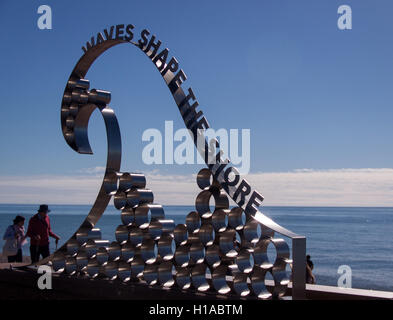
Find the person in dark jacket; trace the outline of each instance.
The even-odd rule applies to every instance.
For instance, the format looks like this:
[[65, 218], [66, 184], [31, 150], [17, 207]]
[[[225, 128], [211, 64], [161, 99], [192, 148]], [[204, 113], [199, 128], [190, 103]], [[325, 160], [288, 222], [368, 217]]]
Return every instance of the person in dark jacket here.
[[56, 239], [56, 245], [61, 238], [51, 231], [50, 221], [48, 214], [50, 211], [47, 204], [40, 205], [38, 212], [29, 220], [28, 229], [26, 235], [31, 238], [30, 242], [30, 246], [31, 262], [34, 263], [39, 261], [40, 254], [44, 259], [50, 255], [49, 244], [49, 237], [52, 237]]

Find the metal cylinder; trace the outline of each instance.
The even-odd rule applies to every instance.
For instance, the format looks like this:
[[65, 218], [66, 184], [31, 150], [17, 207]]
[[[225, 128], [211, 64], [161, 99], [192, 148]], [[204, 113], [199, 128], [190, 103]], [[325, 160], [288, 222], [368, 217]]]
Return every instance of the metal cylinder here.
[[237, 254], [235, 243], [236, 235], [236, 231], [232, 229], [227, 229], [227, 230], [223, 232], [218, 234], [218, 242], [221, 252], [227, 257], [231, 258], [236, 256]]
[[66, 140], [68, 144], [72, 145], [75, 141], [75, 135], [73, 130], [68, 129], [64, 134], [65, 140]]
[[156, 284], [158, 281], [158, 265], [156, 264], [148, 264], [146, 265], [145, 265], [143, 273], [143, 279], [148, 283], [146, 284], [152, 285]]
[[173, 265], [171, 262], [167, 261], [162, 263], [158, 265], [158, 281], [160, 285], [166, 288], [171, 287], [173, 286], [175, 282], [173, 273], [174, 269]]
[[156, 221], [152, 221], [149, 225], [148, 229], [150, 237], [154, 240], [156, 240], [160, 239], [162, 232], [162, 228], [161, 224], [158, 220]]
[[88, 239], [88, 233], [89, 229], [84, 228], [80, 228], [76, 233], [76, 239], [78, 243], [80, 246], [86, 243]]
[[191, 287], [191, 273], [189, 268], [185, 267], [177, 267], [176, 270], [175, 277], [174, 275], [176, 285], [180, 287], [181, 289], [185, 290]]
[[288, 285], [290, 281], [288, 275], [286, 271], [281, 269], [277, 270], [273, 267], [272, 272], [274, 283], [273, 294], [278, 297], [284, 296]]
[[186, 217], [186, 225], [189, 232], [193, 232], [199, 229], [201, 225], [201, 222], [200, 217], [198, 213], [194, 211], [191, 211]]
[[142, 228], [146, 228], [149, 226], [150, 222], [159, 219], [165, 219], [165, 214], [162, 206], [157, 204], [144, 204], [135, 208], [135, 223], [138, 227]]
[[121, 260], [128, 263], [132, 261], [135, 255], [135, 251], [137, 250], [133, 244], [129, 241], [127, 241], [127, 242], [121, 245]]
[[251, 255], [252, 250], [249, 250], [245, 248], [242, 248], [239, 252], [235, 260], [238, 267], [240, 271], [247, 274], [251, 272], [252, 272], [254, 265], [254, 260], [252, 254]]
[[120, 178], [119, 189], [126, 192], [130, 191], [132, 188], [135, 189], [144, 189], [146, 185], [146, 179], [144, 174], [138, 173], [130, 173], [126, 172], [125, 174], [124, 172]]
[[144, 267], [145, 265], [143, 260], [140, 255], [136, 255], [138, 256], [135, 256], [131, 263], [131, 278], [135, 279], [140, 279], [143, 275]]
[[131, 178], [131, 184], [133, 188], [142, 189], [144, 189], [146, 186], [146, 178], [144, 174], [140, 173], [132, 173], [130, 174]]
[[194, 264], [199, 264], [203, 262], [205, 257], [205, 249], [202, 243], [198, 242], [194, 243], [190, 246], [190, 262]]
[[195, 206], [197, 211], [201, 218], [202, 217], [207, 218], [211, 217], [212, 213], [210, 207], [210, 199], [213, 194], [210, 190], [203, 190], [203, 191], [199, 193], [196, 199]]
[[116, 209], [121, 210], [125, 208], [127, 204], [127, 196], [125, 192], [118, 190], [114, 196], [114, 205]]
[[159, 219], [157, 220], [161, 226], [162, 232], [164, 234], [172, 234], [172, 236], [175, 228], [175, 225], [174, 220], [170, 219]]
[[95, 257], [96, 252], [97, 248], [94, 241], [96, 240], [88, 240], [81, 249], [83, 248], [83, 250], [86, 254], [87, 258], [90, 259], [94, 257]]
[[67, 254], [71, 256], [76, 256], [77, 253], [79, 249], [79, 245], [77, 240], [75, 239], [71, 239], [67, 242], [66, 246], [67, 250]]
[[[223, 190], [204, 190], [198, 194], [195, 204], [196, 210], [202, 218], [207, 218], [211, 217], [214, 210], [221, 209], [228, 209], [229, 205], [229, 201], [228, 198]], [[210, 204], [210, 199], [213, 195], [215, 202], [215, 208], [211, 211]]]
[[236, 230], [239, 230], [243, 229], [246, 222], [246, 216], [242, 208], [238, 207], [233, 207], [228, 214], [228, 225], [232, 228]]
[[188, 245], [192, 245], [194, 243], [200, 243], [199, 234], [198, 236], [199, 229], [198, 229], [193, 232], [188, 232], [188, 236], [187, 243]]
[[126, 172], [124, 173], [122, 173], [119, 178], [119, 190], [123, 192], [127, 192], [131, 190], [132, 186], [131, 182], [131, 178], [130, 173]]
[[76, 258], [74, 257], [68, 257], [66, 258], [65, 267], [65, 272], [70, 275], [74, 275], [77, 271]]
[[255, 220], [250, 220], [246, 222], [246, 223], [243, 230], [242, 230], [246, 244], [248, 244], [255, 245], [260, 239], [262, 233], [260, 224]]
[[204, 292], [210, 289], [211, 284], [210, 283], [211, 281], [207, 279], [207, 273], [210, 273], [210, 270], [203, 264], [199, 264], [192, 268], [191, 273], [191, 280], [194, 287], [199, 291]]
[[88, 239], [97, 240], [101, 240], [102, 234], [100, 229], [98, 228], [93, 228], [88, 231]]
[[[286, 269], [287, 264], [291, 261], [289, 258], [290, 254], [288, 245], [283, 239], [275, 238], [264, 238], [264, 241], [261, 240], [257, 245], [257, 247], [254, 251], [262, 247], [262, 250], [265, 254], [263, 263], [260, 265], [261, 269], [266, 270], [272, 274], [274, 282], [273, 295], [279, 297], [284, 295], [289, 282], [289, 278]], [[275, 261], [271, 264], [267, 255], [268, 247], [271, 244], [275, 249], [275, 258], [271, 259], [271, 261]], [[269, 270], [266, 268], [270, 266]]]
[[122, 210], [121, 215], [121, 220], [124, 226], [130, 226], [134, 221], [134, 209], [132, 208], [126, 208]]
[[139, 200], [139, 204], [149, 203], [153, 203], [154, 202], [154, 198], [153, 193], [150, 189], [146, 189], [140, 188], [138, 189], [136, 189], [136, 191], [138, 194]]
[[115, 234], [116, 239], [120, 245], [126, 243], [129, 239], [129, 229], [127, 226], [123, 225], [119, 225], [116, 229]]
[[177, 248], [174, 255], [174, 261], [177, 266], [184, 267], [188, 266], [190, 259], [189, 247], [184, 245], [177, 247]]
[[201, 242], [204, 246], [209, 246], [213, 244], [215, 238], [215, 234], [213, 226], [210, 224], [203, 224], [199, 230], [198, 233], [199, 238]]
[[121, 260], [128, 263], [131, 262], [135, 255], [135, 251], [137, 250], [133, 244], [129, 241], [127, 241], [127, 242], [121, 245]]
[[109, 246], [107, 247], [98, 247], [96, 257], [97, 262], [101, 265], [103, 265], [107, 263], [109, 259], [109, 257], [108, 250]]
[[83, 245], [90, 239], [97, 239], [97, 240], [101, 239], [101, 232], [99, 228], [83, 228], [83, 227], [79, 229], [76, 234], [76, 239], [79, 245]]
[[97, 258], [89, 259], [86, 269], [87, 274], [92, 278], [94, 278], [98, 277], [103, 270], [101, 265], [97, 260]]
[[212, 187], [218, 189], [222, 188], [221, 187], [221, 185], [214, 179], [212, 174], [210, 170], [206, 168], [203, 168], [198, 172], [196, 180], [197, 182], [198, 187], [203, 190], [207, 188], [211, 188]]
[[285, 270], [286, 264], [289, 260], [290, 256], [290, 252], [289, 247], [285, 240], [284, 239], [276, 238], [271, 238], [270, 241], [273, 244], [276, 251], [276, 257], [274, 261], [274, 266], [283, 270]]
[[66, 262], [66, 258], [64, 254], [60, 252], [55, 252], [52, 259], [52, 266], [55, 272], [63, 272], [65, 269]]
[[131, 208], [135, 208], [140, 204], [139, 193], [135, 192], [132, 190], [131, 190], [126, 193], [126, 197], [127, 207]]
[[152, 264], [157, 261], [157, 254], [158, 252], [157, 247], [154, 241], [150, 239], [145, 239], [142, 243], [140, 250], [141, 257], [146, 264]]
[[84, 90], [77, 88], [76, 88], [72, 90], [71, 95], [71, 101], [82, 105], [87, 103], [88, 101], [88, 93]]
[[107, 250], [108, 252], [108, 257], [109, 261], [116, 261], [120, 259], [121, 255], [121, 247], [119, 243], [115, 241], [111, 243]]
[[174, 239], [177, 246], [179, 246], [183, 245], [187, 243], [188, 236], [187, 227], [185, 224], [179, 224], [175, 227], [174, 232]]
[[157, 220], [151, 221], [148, 227], [148, 231], [150, 235], [153, 240], [158, 240], [161, 236], [163, 234], [168, 234], [173, 233], [173, 232], [175, 225], [173, 220], [170, 220], [161, 219]]
[[76, 258], [77, 271], [85, 271], [86, 268], [88, 263], [88, 258], [85, 251], [84, 250], [78, 251]]
[[88, 97], [88, 101], [95, 104], [100, 105], [108, 105], [111, 99], [111, 93], [108, 91], [93, 89], [89, 92]]
[[121, 281], [126, 282], [130, 280], [131, 278], [131, 268], [130, 264], [123, 261], [120, 261], [118, 265], [118, 277]]
[[99, 247], [108, 247], [110, 244], [108, 240], [97, 240], [89, 239], [86, 243], [85, 247], [85, 251], [89, 259], [96, 257], [97, 253]]
[[136, 189], [132, 189], [128, 192], [127, 193], [128, 196], [133, 199], [137, 199], [138, 201], [137, 205], [141, 205], [147, 203], [153, 203], [154, 201], [154, 197], [153, 192], [149, 189], [140, 188]]
[[67, 83], [67, 89], [71, 90], [75, 88], [79, 88], [81, 89], [88, 90], [90, 85], [90, 84], [89, 80], [85, 79], [70, 79]]
[[142, 230], [135, 226], [131, 226], [129, 229], [129, 240], [133, 245], [137, 247], [141, 246], [142, 243], [145, 238], [147, 238], [147, 235], [149, 234], [145, 234]]
[[62, 105], [61, 110], [61, 117], [62, 119], [66, 119], [69, 115], [70, 117], [70, 113], [69, 106], [67, 105]]
[[158, 254], [159, 254], [161, 258], [165, 261], [172, 259], [174, 255], [176, 248], [175, 242], [172, 235], [170, 234], [165, 234], [160, 237], [160, 238], [157, 243]]
[[237, 273], [233, 275], [233, 290], [239, 295], [243, 297], [249, 295], [251, 291], [249, 285], [249, 284], [251, 281], [246, 274], [241, 273]]
[[65, 92], [62, 99], [62, 103], [65, 105], [69, 105], [72, 101], [72, 99], [71, 92], [69, 91], [67, 92]]
[[113, 280], [117, 278], [118, 274], [118, 262], [116, 261], [109, 261], [108, 263], [103, 266], [103, 270], [104, 274], [108, 279]]
[[230, 292], [231, 290], [230, 286], [228, 284], [226, 277], [228, 271], [228, 267], [224, 265], [218, 266], [220, 267], [215, 268], [213, 272], [211, 277], [213, 286], [216, 291], [221, 294], [226, 294]]
[[75, 118], [73, 116], [69, 115], [69, 117], [68, 115], [65, 121], [66, 125], [67, 128], [72, 130], [74, 128], [75, 122]]
[[264, 269], [268, 269], [272, 267], [273, 267], [273, 263], [269, 261], [269, 259], [267, 253], [267, 249], [270, 242], [270, 238], [264, 238], [266, 239], [261, 239], [255, 246], [253, 249], [253, 253], [254, 263], [258, 266]]
[[215, 268], [219, 266], [221, 264], [222, 260], [220, 254], [220, 250], [218, 245], [213, 244], [206, 249], [206, 255], [205, 259], [207, 263], [210, 267]]
[[251, 275], [251, 287], [252, 291], [258, 298], [263, 299], [268, 299], [272, 297], [272, 295], [267, 289], [265, 285], [265, 277], [267, 270], [265, 269], [260, 268], [256, 266], [253, 271]]
[[217, 232], [221, 232], [225, 231], [228, 225], [228, 216], [230, 212], [230, 210], [228, 209], [219, 209], [214, 211], [211, 219], [212, 227], [213, 225], [215, 231]]

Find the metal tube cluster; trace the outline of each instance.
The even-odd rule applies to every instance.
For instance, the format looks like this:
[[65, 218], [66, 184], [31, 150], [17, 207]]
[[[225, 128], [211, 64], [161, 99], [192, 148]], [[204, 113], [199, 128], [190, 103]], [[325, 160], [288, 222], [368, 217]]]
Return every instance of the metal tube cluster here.
[[[166, 288], [175, 287], [185, 290], [237, 295], [243, 297], [251, 294], [262, 299], [268, 299], [274, 295], [278, 297], [283, 295], [289, 282], [285, 266], [290, 263], [288, 246], [283, 239], [274, 238], [274, 232], [247, 215], [238, 207], [229, 208], [229, 201], [208, 169], [202, 169], [197, 176], [197, 183], [201, 190], [196, 199], [195, 206], [196, 210], [188, 213], [184, 224], [175, 225], [174, 220], [166, 219], [163, 206], [153, 203], [154, 197], [152, 191], [146, 188], [146, 180], [143, 174], [125, 173], [117, 173], [117, 190], [114, 194], [115, 207], [120, 211], [121, 224], [115, 230], [116, 241], [101, 240], [101, 234], [98, 228], [81, 228], [67, 244], [65, 252], [56, 252], [52, 259], [53, 268], [59, 272], [64, 272], [70, 275], [83, 274], [93, 278], [101, 277], [113, 280], [117, 278], [123, 282], [132, 281], [161, 286]], [[265, 280], [267, 272], [272, 275], [274, 282], [274, 292], [267, 291]], [[270, 244], [276, 249], [275, 261], [269, 261], [267, 251]], [[211, 198], [215, 202], [214, 206], [210, 205]], [[127, 201], [132, 193], [132, 201]]]

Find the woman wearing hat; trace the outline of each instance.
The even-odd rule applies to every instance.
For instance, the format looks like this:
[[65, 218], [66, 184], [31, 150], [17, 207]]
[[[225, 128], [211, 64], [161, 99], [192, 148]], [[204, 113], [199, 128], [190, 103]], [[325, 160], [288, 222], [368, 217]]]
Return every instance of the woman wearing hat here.
[[29, 220], [29, 224], [27, 232], [27, 236], [31, 238], [30, 242], [30, 246], [31, 262], [34, 263], [38, 261], [40, 257], [45, 258], [50, 255], [49, 246], [49, 237], [52, 237], [56, 239], [57, 244], [60, 238], [60, 237], [53, 233], [51, 227], [49, 217], [47, 214], [50, 212], [48, 205], [45, 204], [40, 206], [37, 213]]
[[22, 262], [22, 245], [26, 243], [25, 237], [24, 223], [25, 219], [23, 216], [17, 215], [13, 221], [13, 225], [8, 226], [8, 227], [3, 237], [4, 240], [9, 241], [15, 241], [16, 239], [17, 249], [17, 253], [14, 255], [8, 255], [8, 262]]

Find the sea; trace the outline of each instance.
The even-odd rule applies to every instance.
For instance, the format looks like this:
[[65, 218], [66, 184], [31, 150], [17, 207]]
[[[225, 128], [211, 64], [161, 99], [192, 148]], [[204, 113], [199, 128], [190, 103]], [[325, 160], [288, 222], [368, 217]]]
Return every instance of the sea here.
[[[314, 264], [314, 273], [317, 284], [337, 286], [341, 277], [340, 268], [345, 268], [351, 272], [351, 284], [353, 288], [393, 291], [393, 207], [280, 207], [262, 207], [261, 211], [280, 225], [298, 234], [306, 236], [307, 240], [307, 252]], [[80, 225], [92, 207], [88, 205], [51, 205], [50, 220], [53, 231], [61, 237], [60, 245], [70, 237]], [[17, 214], [26, 217], [25, 227], [27, 228], [28, 219], [37, 211], [38, 205], [0, 204], [0, 234], [4, 234], [5, 230]], [[108, 206], [107, 210], [96, 225], [102, 231], [102, 239], [115, 240], [115, 228], [121, 224], [120, 212], [112, 206]], [[191, 211], [196, 209], [192, 206], [164, 206], [166, 218], [174, 220], [176, 224], [185, 223], [185, 217]], [[29, 246], [27, 243], [23, 248], [23, 255], [29, 255]], [[55, 251], [55, 242], [51, 239], [51, 252]], [[1, 236], [0, 247], [2, 248], [4, 241]], [[290, 247], [292, 242], [284, 237]]]

